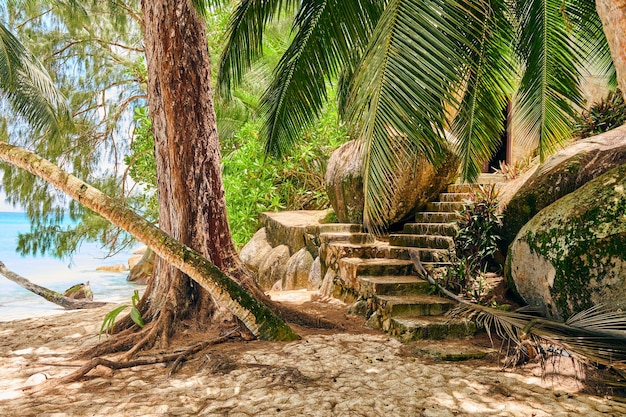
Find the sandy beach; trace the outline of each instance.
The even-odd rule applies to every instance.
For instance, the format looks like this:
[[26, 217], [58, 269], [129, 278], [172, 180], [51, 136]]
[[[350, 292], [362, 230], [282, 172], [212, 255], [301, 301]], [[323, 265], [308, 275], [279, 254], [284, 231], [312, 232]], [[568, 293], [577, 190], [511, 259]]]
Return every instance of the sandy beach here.
[[584, 385], [575, 379], [570, 367], [564, 366], [553, 375], [543, 379], [538, 365], [503, 372], [492, 355], [484, 359], [461, 362], [442, 362], [422, 353], [424, 346], [442, 344], [436, 341], [414, 346], [405, 346], [381, 333], [364, 327], [362, 319], [345, 314], [345, 306], [316, 300], [306, 302], [296, 301], [303, 310], [331, 316], [342, 321], [343, 331], [298, 329], [303, 339], [293, 343], [247, 342], [227, 343], [210, 347], [183, 365], [179, 372], [168, 378], [165, 364], [138, 367], [116, 371], [100, 368], [80, 382], [51, 387], [50, 380], [69, 374], [85, 361], [72, 360], [73, 355], [97, 343], [102, 318], [112, 307], [53, 316], [0, 323], [0, 416], [370, 416], [626, 416], [626, 404], [613, 399], [581, 393]]

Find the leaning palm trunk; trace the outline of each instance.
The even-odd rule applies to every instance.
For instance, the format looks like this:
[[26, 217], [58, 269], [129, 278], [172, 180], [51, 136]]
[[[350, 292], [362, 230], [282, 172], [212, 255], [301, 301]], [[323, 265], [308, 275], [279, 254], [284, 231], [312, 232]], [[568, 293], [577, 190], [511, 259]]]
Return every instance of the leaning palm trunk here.
[[108, 303], [103, 302], [96, 302], [85, 300], [78, 300], [67, 297], [62, 294], [57, 292], [33, 283], [30, 281], [14, 272], [7, 269], [3, 262], [0, 260], [0, 275], [4, 275], [8, 279], [16, 283], [31, 292], [42, 297], [48, 301], [58, 305], [67, 310], [85, 309], [101, 307]]
[[565, 323], [517, 312], [509, 312], [471, 303], [443, 288], [424, 268], [415, 252], [411, 252], [410, 256], [417, 270], [426, 277], [431, 285], [435, 285], [443, 293], [461, 304], [450, 314], [454, 317], [463, 317], [472, 319], [485, 328], [489, 335], [493, 331], [500, 337], [511, 342], [519, 347], [524, 347], [529, 343], [541, 344], [546, 343], [565, 350], [574, 357], [621, 370], [626, 370], [626, 312], [610, 311], [603, 306], [597, 306], [574, 315]]
[[626, 35], [626, 0], [596, 0], [596, 10], [602, 22], [605, 35], [610, 48], [617, 75], [617, 83], [626, 99], [626, 49], [624, 46], [624, 38]]
[[155, 226], [126, 207], [116, 200], [111, 198], [48, 161], [25, 149], [5, 143], [0, 143], [0, 159], [34, 174], [55, 186], [74, 199], [102, 216], [144, 243], [168, 263], [186, 274], [201, 286], [211, 293], [217, 303], [226, 308], [233, 314], [257, 337], [264, 340], [293, 340], [299, 337], [288, 326], [262, 303], [247, 292], [212, 263], [197, 252], [177, 241]]

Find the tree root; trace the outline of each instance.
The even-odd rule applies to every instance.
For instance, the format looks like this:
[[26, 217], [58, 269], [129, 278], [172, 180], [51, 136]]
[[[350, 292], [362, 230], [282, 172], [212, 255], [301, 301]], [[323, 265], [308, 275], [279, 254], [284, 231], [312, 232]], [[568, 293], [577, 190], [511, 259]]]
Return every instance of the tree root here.
[[234, 333], [233, 332], [205, 342], [198, 343], [183, 352], [153, 356], [153, 357], [140, 358], [132, 360], [115, 361], [99, 357], [95, 357], [75, 371], [66, 376], [55, 381], [61, 384], [79, 381], [84, 378], [87, 374], [98, 366], [103, 366], [113, 370], [125, 369], [138, 366], [142, 366], [168, 362], [174, 362], [172, 368], [168, 374], [169, 377], [174, 374], [180, 367], [183, 361], [187, 360], [189, 356], [200, 351], [210, 346], [223, 343], [230, 339]]

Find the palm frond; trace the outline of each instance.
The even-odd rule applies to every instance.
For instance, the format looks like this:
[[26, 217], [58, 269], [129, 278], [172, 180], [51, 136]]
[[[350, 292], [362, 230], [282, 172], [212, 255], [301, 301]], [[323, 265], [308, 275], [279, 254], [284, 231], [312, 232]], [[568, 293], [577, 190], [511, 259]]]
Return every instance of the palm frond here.
[[354, 127], [353, 137], [363, 140], [365, 205], [364, 210], [364, 224], [369, 228], [375, 230], [386, 226], [379, 221], [389, 212], [391, 200], [397, 191], [394, 186], [401, 167], [406, 167], [417, 154], [438, 166], [445, 159], [447, 146], [444, 130], [446, 122], [446, 104], [457, 104], [451, 87], [460, 85], [461, 76], [460, 71], [466, 65], [463, 49], [459, 45], [470, 47], [459, 28], [464, 27], [471, 15], [456, 3], [444, 0], [431, 1], [419, 0], [394, 0], [389, 2], [374, 32], [367, 50], [354, 78], [353, 87], [348, 103], [348, 116]]
[[609, 87], [613, 88], [617, 88], [617, 83], [616, 72], [608, 42], [607, 42], [602, 23], [596, 10], [595, 2], [589, 1], [566, 2], [565, 15], [571, 25], [575, 34], [575, 40], [584, 54], [584, 62], [588, 62], [591, 67], [598, 71], [598, 75], [608, 80]]
[[246, 71], [257, 58], [262, 56], [264, 31], [268, 23], [279, 17], [281, 12], [295, 10], [301, 2], [294, 0], [242, 0], [235, 9], [229, 23], [226, 46], [220, 58], [217, 84], [219, 93], [224, 97], [230, 97], [230, 91], [240, 83]]
[[626, 312], [619, 310], [613, 311], [605, 306], [598, 305], [574, 315], [565, 323], [523, 313], [505, 311], [471, 303], [443, 288], [423, 267], [416, 252], [410, 250], [410, 256], [418, 272], [427, 278], [430, 284], [437, 286], [442, 293], [458, 302], [458, 306], [448, 314], [452, 317], [460, 317], [475, 320], [477, 324], [485, 328], [489, 335], [493, 332], [503, 339], [509, 341], [520, 347], [530, 338], [562, 348], [572, 356], [599, 364], [625, 370], [626, 366]]
[[32, 127], [38, 130], [49, 129], [58, 132], [60, 119], [65, 117], [67, 110], [64, 97], [59, 93], [43, 66], [38, 61], [5, 26], [0, 24], [0, 88], [15, 111], [26, 119]]
[[571, 121], [574, 115], [573, 105], [579, 106], [583, 103], [578, 82], [580, 77], [579, 70], [583, 53], [573, 40], [572, 33], [562, 9], [564, 2], [560, 0], [518, 0], [514, 11], [518, 22], [518, 51], [523, 67], [523, 73], [517, 96], [517, 111], [514, 117], [518, 121], [524, 142], [528, 144], [538, 141], [539, 152], [542, 160], [571, 136]]
[[464, 91], [459, 108], [452, 124], [452, 132], [456, 140], [456, 151], [460, 158], [462, 175], [465, 180], [473, 181], [481, 171], [484, 162], [490, 159], [500, 143], [500, 136], [504, 128], [504, 111], [512, 94], [515, 69], [511, 60], [513, 55], [511, 47], [513, 28], [507, 16], [508, 10], [505, 0], [494, 0], [485, 2], [473, 2], [477, 5], [472, 9], [470, 4], [466, 5], [466, 9], [473, 10], [475, 18], [469, 19], [465, 28], [466, 37], [472, 46], [468, 51], [468, 65], [463, 83]]
[[266, 151], [275, 154], [281, 154], [297, 140], [301, 129], [315, 119], [327, 100], [326, 83], [334, 79], [344, 65], [354, 59], [354, 54], [363, 51], [372, 30], [382, 11], [381, 1], [363, 1], [357, 2], [337, 0], [303, 2], [294, 20], [295, 37], [278, 64], [273, 81], [261, 100], [261, 109], [266, 114], [263, 132], [266, 139]]

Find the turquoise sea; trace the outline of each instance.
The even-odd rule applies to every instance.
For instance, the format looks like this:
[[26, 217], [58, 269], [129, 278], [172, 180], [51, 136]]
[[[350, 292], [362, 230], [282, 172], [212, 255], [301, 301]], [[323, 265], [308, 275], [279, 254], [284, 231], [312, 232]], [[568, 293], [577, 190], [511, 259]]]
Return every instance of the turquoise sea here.
[[[94, 293], [94, 301], [129, 302], [135, 288], [142, 292], [144, 287], [126, 281], [127, 273], [116, 273], [95, 271], [98, 266], [105, 265], [126, 264], [132, 253], [127, 251], [106, 259], [107, 251], [95, 243], [84, 243], [79, 251], [70, 258], [61, 260], [47, 256], [20, 256], [16, 251], [18, 233], [24, 233], [30, 231], [30, 225], [25, 213], [7, 212], [0, 212], [0, 259], [8, 269], [37, 284], [62, 293], [72, 285], [88, 281]], [[63, 309], [24, 289], [20, 286], [0, 275], [0, 321], [4, 321], [62, 313]]]

